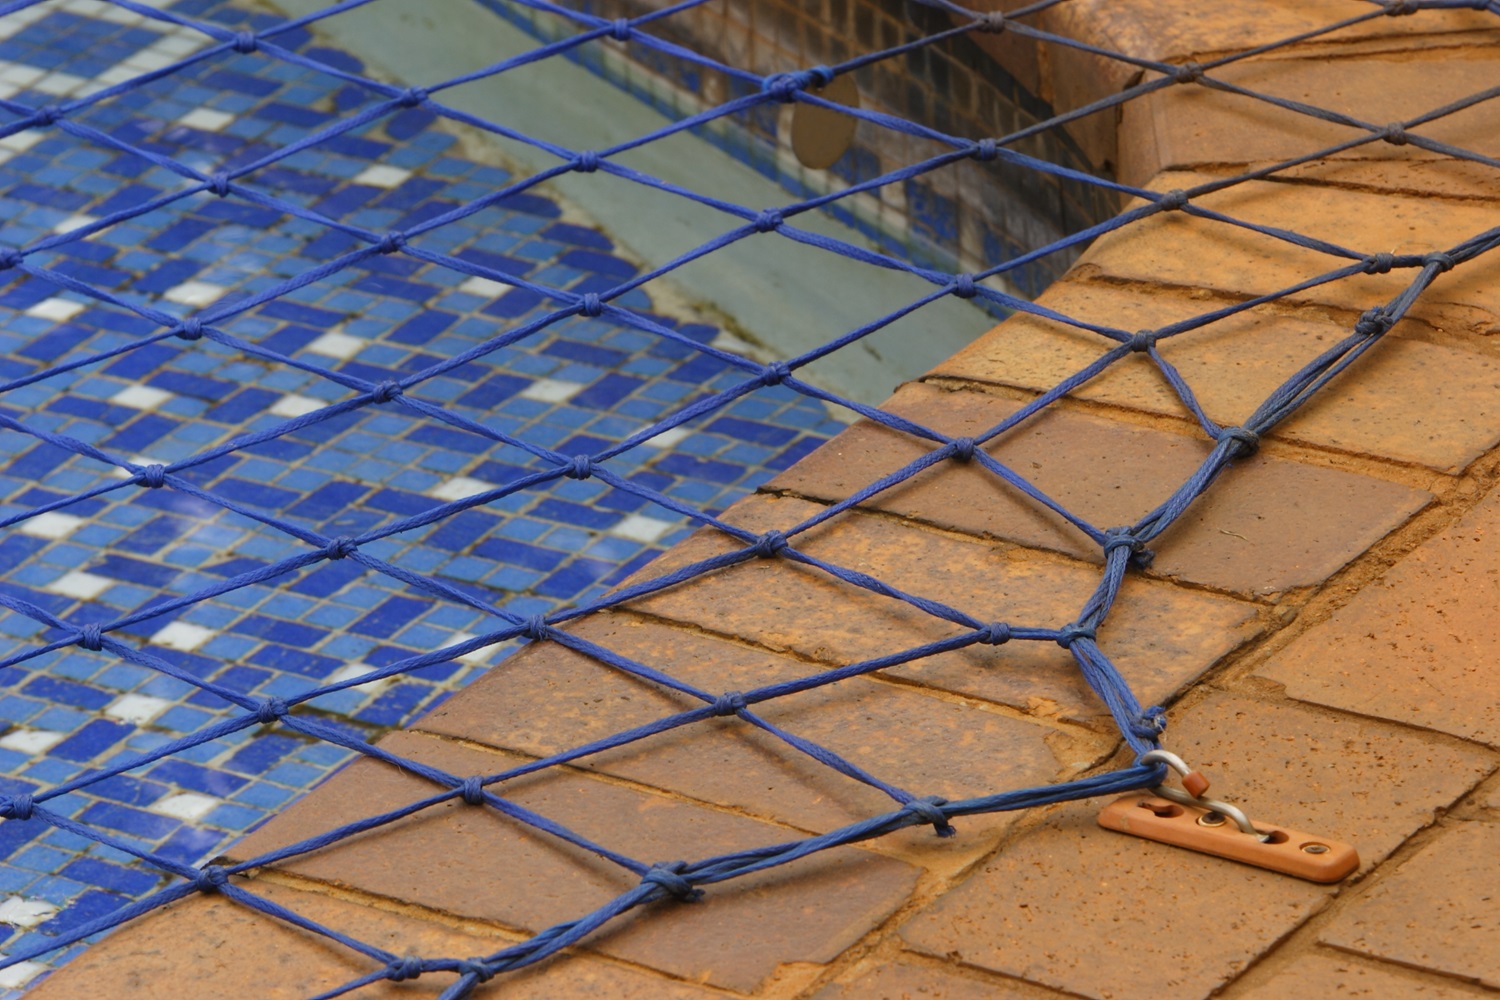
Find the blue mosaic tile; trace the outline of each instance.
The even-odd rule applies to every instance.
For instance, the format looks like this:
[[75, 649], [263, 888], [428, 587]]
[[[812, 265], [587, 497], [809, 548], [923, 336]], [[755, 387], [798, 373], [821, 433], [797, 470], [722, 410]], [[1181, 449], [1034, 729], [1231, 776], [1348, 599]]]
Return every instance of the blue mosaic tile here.
[[[0, 271], [0, 383], [46, 371], [64, 359], [120, 352], [24, 386], [0, 386], [0, 411], [31, 431], [0, 430], [0, 510], [10, 516], [93, 489], [117, 488], [61, 508], [67, 528], [31, 531], [24, 520], [0, 531], [0, 591], [74, 624], [110, 622], [309, 551], [307, 543], [256, 518], [270, 516], [331, 538], [371, 531], [442, 504], [453, 480], [498, 487], [549, 466], [517, 448], [399, 404], [366, 405], [310, 429], [276, 434], [288, 418], [356, 395], [348, 385], [276, 362], [281, 355], [371, 382], [418, 373], [544, 315], [566, 300], [522, 288], [475, 294], [466, 274], [402, 253], [375, 256], [217, 323], [249, 346], [167, 337], [154, 321], [47, 280], [60, 274], [179, 318], [215, 310], [364, 245], [348, 235], [234, 195], [196, 194], [26, 257], [43, 275]], [[190, 679], [76, 645], [10, 666], [0, 677], [0, 792], [39, 791], [206, 727], [243, 710], [192, 681], [254, 699], [301, 696], [352, 664], [391, 665], [502, 625], [500, 618], [431, 595], [349, 559], [314, 565], [107, 632]], [[569, 318], [409, 389], [410, 398], [568, 455], [595, 453], [705, 393], [748, 377], [687, 345], [608, 320]], [[360, 551], [524, 617], [585, 602], [660, 554], [688, 529], [683, 517], [600, 482], [563, 479], [363, 546]], [[159, 856], [196, 866], [348, 761], [351, 751], [255, 727], [48, 800], [47, 807]], [[69, 117], [113, 138], [210, 173], [252, 163], [376, 98], [334, 76], [255, 53], [225, 52], [126, 94], [84, 105]], [[464, 159], [442, 120], [424, 109], [404, 109], [234, 179], [239, 187], [382, 232], [447, 212], [514, 180], [505, 170]], [[720, 510], [838, 430], [818, 403], [778, 386], [747, 395], [672, 448], [640, 447], [608, 461], [614, 473], [647, 489]], [[0, 249], [27, 249], [77, 212], [101, 219], [182, 187], [182, 177], [131, 151], [49, 130], [42, 141], [0, 163]], [[527, 192], [410, 242], [503, 275], [577, 293], [604, 291], [638, 273], [606, 234], [579, 223], [544, 196]], [[132, 855], [66, 832], [0, 821], [0, 891], [60, 906], [50, 921], [0, 940], [2, 953], [121, 907], [165, 884], [161, 874]], [[56, 10], [0, 42], [0, 59], [87, 76], [101, 73], [156, 42], [171, 26], [147, 20], [128, 27]], [[381, 685], [322, 694], [311, 707], [365, 739], [410, 721], [485, 668], [451, 660], [400, 675]], [[129, 486], [106, 463], [39, 440], [35, 433], [61, 434], [138, 465], [203, 458], [248, 433], [277, 435], [179, 471], [180, 480], [245, 512], [176, 489]], [[637, 289], [615, 301], [700, 344], [714, 340], [714, 326], [656, 314], [648, 292]], [[2, 611], [0, 631], [23, 649], [66, 636], [16, 610]], [[191, 1], [172, 8], [237, 29], [275, 21], [231, 5]], [[277, 42], [331, 66], [360, 73], [359, 61], [294, 31]], [[671, 527], [653, 543], [613, 533], [630, 514], [649, 514]], [[374, 164], [411, 172], [391, 188], [354, 180]], [[62, 321], [26, 313], [54, 297], [86, 307]], [[232, 118], [212, 132], [176, 120], [205, 106]], [[53, 97], [24, 91], [10, 100], [43, 103]]]

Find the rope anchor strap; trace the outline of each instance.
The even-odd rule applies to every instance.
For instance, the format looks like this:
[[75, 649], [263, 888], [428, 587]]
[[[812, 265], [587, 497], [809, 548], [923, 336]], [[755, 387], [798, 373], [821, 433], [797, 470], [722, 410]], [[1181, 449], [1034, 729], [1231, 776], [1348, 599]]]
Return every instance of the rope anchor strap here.
[[1204, 797], [1210, 782], [1201, 772], [1191, 769], [1177, 754], [1155, 749], [1139, 757], [1140, 765], [1165, 764], [1181, 776], [1183, 790], [1160, 784], [1150, 788], [1150, 794], [1131, 794], [1115, 800], [1100, 812], [1097, 823], [1104, 828], [1248, 864], [1316, 882], [1329, 883], [1340, 881], [1358, 868], [1360, 862], [1354, 846], [1317, 835], [1271, 824], [1253, 825], [1242, 809], [1229, 803]]

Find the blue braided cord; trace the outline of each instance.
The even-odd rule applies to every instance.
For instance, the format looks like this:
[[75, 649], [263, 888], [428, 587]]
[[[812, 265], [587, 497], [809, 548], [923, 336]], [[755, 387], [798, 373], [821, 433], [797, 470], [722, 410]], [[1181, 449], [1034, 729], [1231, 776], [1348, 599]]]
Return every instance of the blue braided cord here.
[[[523, 4], [583, 23], [585, 32], [428, 89], [396, 89], [275, 45], [269, 38], [370, 1], [356, 0], [250, 35], [119, 0], [122, 8], [208, 33], [221, 44], [81, 99], [40, 109], [0, 100], [20, 121], [0, 128], [1, 136], [39, 125], [139, 157], [194, 182], [181, 190], [0, 254], [0, 268], [10, 268], [139, 315], [167, 329], [0, 385], [14, 389], [149, 345], [200, 338], [340, 384], [356, 396], [167, 465], [136, 465], [76, 439], [0, 415], [1, 425], [131, 476], [10, 516], [7, 525], [129, 486], [165, 488], [235, 513], [314, 547], [309, 551], [110, 622], [69, 623], [28, 602], [0, 593], [0, 604], [67, 636], [0, 661], [9, 666], [76, 643], [181, 680], [246, 711], [42, 793], [0, 800], [0, 813], [14, 821], [36, 820], [130, 854], [186, 881], [8, 957], [1, 967], [60, 948], [196, 891], [212, 892], [330, 938], [386, 965], [324, 995], [335, 996], [384, 978], [396, 981], [435, 971], [459, 973], [443, 996], [462, 996], [500, 971], [541, 960], [639, 904], [668, 896], [692, 898], [698, 887], [924, 822], [945, 831], [952, 816], [1025, 807], [1157, 783], [1165, 769], [1136, 767], [1068, 783], [947, 803], [907, 792], [751, 712], [752, 704], [978, 643], [1053, 641], [1067, 648], [1137, 754], [1156, 745], [1161, 709], [1143, 710], [1096, 640], [1130, 567], [1149, 555], [1144, 544], [1170, 526], [1231, 462], [1375, 345], [1438, 275], [1500, 245], [1500, 228], [1429, 256], [1364, 254], [1292, 231], [1250, 223], [1191, 203], [1193, 198], [1330, 153], [1330, 149], [1181, 192], [1155, 193], [1105, 181], [1004, 148], [1038, 132], [1181, 82], [1206, 85], [1365, 131], [1333, 152], [1377, 141], [1399, 142], [1493, 166], [1492, 159], [1405, 131], [1496, 95], [1499, 87], [1397, 125], [1380, 126], [1222, 83], [1206, 70], [1379, 17], [1430, 9], [1500, 10], [1493, 2], [1402, 0], [1326, 27], [1199, 65], [1182, 67], [1133, 58], [1034, 29], [1015, 20], [1055, 5], [1046, 0], [997, 20], [946, 2], [931, 5], [974, 18], [970, 23], [844, 63], [765, 80], [763, 90], [609, 149], [579, 153], [531, 139], [432, 101], [432, 92], [515, 68], [604, 37], [630, 41], [750, 82], [759, 78], [650, 36], [640, 26], [702, 2], [694, 0], [631, 20], [610, 22], [534, 0]], [[312, 851], [458, 797], [599, 855], [642, 877], [641, 884], [585, 918], [543, 931], [528, 941], [480, 959], [406, 959], [358, 942], [234, 887], [228, 876]], [[847, 776], [886, 792], [904, 808], [821, 836], [691, 863], [650, 864], [615, 853], [489, 790], [486, 785], [727, 714], [747, 721]], [[458, 777], [387, 752], [335, 726], [291, 711], [311, 698], [519, 638], [557, 641], [606, 664], [701, 699], [704, 705], [495, 776]], [[416, 773], [446, 790], [233, 867], [194, 869], [37, 805], [100, 780], [260, 724], [277, 725]], [[1073, 623], [1060, 629], [994, 623], [800, 551], [788, 540], [949, 458], [975, 464], [1068, 520], [1104, 549], [1103, 577]], [[710, 572], [765, 556], [787, 558], [966, 630], [919, 647], [751, 691], [714, 695], [554, 628], [556, 624], [669, 588]], [[418, 589], [498, 617], [505, 625], [482, 636], [285, 699], [254, 699], [112, 639], [107, 633], [239, 589], [344, 558]], [[359, 550], [361, 546], [563, 477], [592, 478], [700, 521], [746, 544], [742, 547], [641, 582], [554, 616], [528, 618]], [[601, 468], [599, 463], [770, 384], [836, 404], [939, 445], [917, 460], [785, 532], [756, 535]], [[529, 453], [550, 467], [355, 536], [330, 538], [195, 486], [179, 474], [214, 459], [370, 406], [390, 404]], [[603, 316], [739, 367], [751, 376], [593, 455], [566, 455], [454, 414], [409, 393], [423, 382], [574, 315]], [[949, 294], [986, 300], [1094, 332], [1119, 344], [978, 438], [952, 439], [875, 408], [848, 403], [791, 373]], [[376, 255], [393, 253], [536, 292], [562, 307], [413, 375], [377, 384], [269, 350], [214, 326]], [[1220, 222], [1356, 262], [1282, 290], [1139, 335], [1070, 318], [976, 283], [1165, 210]], [[789, 361], [766, 367], [693, 340], [610, 301], [741, 239], [772, 233], [862, 262], [922, 277], [935, 288], [906, 307]], [[1215, 444], [1205, 462], [1161, 505], [1132, 527], [1103, 531], [1070, 513], [980, 447], [1137, 351], [1145, 352]], [[608, 291], [576, 295], [416, 246], [410, 240], [573, 170], [602, 170], [722, 211], [746, 223]], [[1148, 204], [972, 275], [946, 275], [791, 226], [785, 219], [970, 158], [995, 159], [1147, 200]], [[202, 192], [238, 198], [354, 237], [368, 244], [250, 296], [183, 320], [25, 260]], [[561, 157], [562, 163], [399, 233], [373, 233], [235, 183], [238, 178], [403, 108], [419, 105], [441, 116], [532, 144]], [[839, 107], [804, 90], [856, 69], [966, 32], [998, 27], [1153, 70], [1163, 76], [1003, 138], [975, 144], [886, 114]], [[254, 51], [382, 93], [388, 99], [296, 140], [233, 172], [210, 174], [68, 119], [83, 108], [229, 52]], [[787, 100], [834, 108], [876, 126], [950, 145], [955, 149], [839, 192], [760, 212], [682, 189], [615, 164], [608, 157], [766, 103]], [[1156, 342], [1289, 294], [1361, 273], [1386, 273], [1394, 267], [1419, 269], [1405, 290], [1361, 319], [1354, 333], [1293, 374], [1238, 427], [1222, 428], [1207, 417], [1181, 374], [1160, 355]], [[11, 3], [0, 14], [32, 5]]]

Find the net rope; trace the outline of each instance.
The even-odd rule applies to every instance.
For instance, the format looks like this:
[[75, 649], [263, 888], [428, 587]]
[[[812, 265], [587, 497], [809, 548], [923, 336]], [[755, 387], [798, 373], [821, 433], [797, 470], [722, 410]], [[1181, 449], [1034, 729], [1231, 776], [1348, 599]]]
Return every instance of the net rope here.
[[[1381, 123], [1237, 85], [1217, 75], [1225, 66], [1381, 19], [1460, 9], [1500, 14], [1494, 0], [1406, 0], [1370, 3], [1318, 29], [1199, 63], [1169, 64], [1108, 50], [1034, 27], [1035, 16], [1067, 0], [1043, 0], [1002, 16], [933, 0], [953, 27], [839, 63], [761, 77], [654, 36], [656, 24], [709, 1], [689, 0], [630, 19], [608, 20], [538, 0], [513, 2], [572, 24], [575, 32], [472, 73], [415, 87], [394, 86], [277, 43], [279, 37], [374, 2], [352, 0], [258, 31], [237, 31], [166, 9], [113, 0], [115, 7], [207, 35], [213, 43], [185, 58], [82, 97], [38, 108], [0, 97], [0, 138], [38, 130], [136, 156], [183, 178], [179, 189], [22, 246], [0, 248], [0, 270], [39, 279], [141, 318], [153, 330], [112, 348], [72, 358], [0, 384], [0, 396], [155, 345], [189, 353], [204, 341], [328, 381], [345, 391], [335, 403], [246, 432], [179, 462], [143, 464], [1, 411], [0, 427], [121, 471], [119, 478], [3, 518], [3, 527], [125, 491], [169, 490], [257, 522], [295, 544], [294, 554], [118, 618], [64, 617], [5, 592], [0, 604], [45, 629], [0, 659], [7, 668], [74, 646], [183, 681], [234, 706], [209, 726], [66, 782], [0, 799], [4, 823], [44, 824], [114, 849], [176, 878], [168, 887], [2, 960], [0, 969], [64, 948], [195, 893], [210, 893], [312, 932], [371, 959], [371, 972], [320, 995], [333, 998], [382, 980], [449, 975], [443, 997], [459, 998], [499, 973], [537, 963], [647, 902], [696, 900], [708, 886], [917, 825], [951, 836], [954, 819], [1137, 789], [1163, 781], [1163, 766], [1137, 764], [1064, 782], [949, 801], [888, 782], [829, 749], [765, 719], [759, 705], [975, 644], [1050, 643], [1066, 648], [1136, 756], [1158, 747], [1167, 719], [1162, 706], [1142, 706], [1107, 654], [1101, 634], [1127, 575], [1150, 565], [1152, 543], [1265, 435], [1378, 345], [1438, 277], [1500, 246], [1500, 228], [1457, 236], [1444, 251], [1417, 255], [1376, 252], [1229, 215], [1202, 204], [1204, 196], [1370, 144], [1403, 145], [1492, 168], [1500, 161], [1424, 135], [1421, 127], [1500, 95], [1500, 85], [1400, 122]], [[632, 874], [639, 883], [600, 908], [480, 958], [399, 956], [259, 896], [234, 876], [295, 858], [457, 799], [589, 852]], [[891, 799], [889, 811], [822, 834], [687, 862], [627, 856], [506, 797], [505, 783], [678, 729], [732, 717]], [[276, 727], [421, 776], [433, 785], [430, 796], [232, 865], [187, 865], [48, 807], [57, 798], [255, 727]], [[696, 699], [698, 706], [498, 773], [457, 775], [394, 753], [298, 707], [320, 696], [437, 664], [514, 640], [557, 644], [620, 672]], [[1011, 622], [910, 591], [799, 548], [799, 538], [937, 465], [964, 462], [1064, 519], [1104, 557], [1096, 588], [1070, 621]], [[564, 625], [755, 559], [785, 560], [931, 617], [950, 629], [938, 640], [779, 683], [730, 692], [705, 689], [575, 634]], [[245, 588], [294, 580], [305, 571], [341, 559], [397, 581], [412, 591], [484, 613], [492, 627], [470, 639], [285, 698], [259, 698], [122, 638], [121, 630]], [[733, 549], [633, 582], [554, 615], [521, 615], [467, 589], [376, 555], [377, 542], [439, 523], [462, 512], [568, 480], [594, 480], [733, 539]], [[927, 453], [784, 530], [759, 533], [616, 472], [611, 460], [769, 386], [796, 391], [924, 443]], [[354, 534], [327, 534], [195, 483], [193, 469], [352, 413], [384, 407], [530, 454], [536, 467], [500, 485]], [[589, 454], [567, 454], [452, 410], [423, 389], [442, 376], [575, 317], [602, 318], [711, 358], [742, 373], [737, 385], [698, 396], [665, 418]], [[1093, 334], [1106, 349], [1092, 361], [979, 435], [955, 438], [891, 412], [841, 397], [801, 377], [800, 370], [947, 296], [981, 301]], [[536, 294], [549, 310], [421, 370], [376, 381], [291, 356], [225, 329], [229, 320], [381, 255], [405, 258]], [[1130, 330], [1067, 315], [1007, 293], [994, 278], [1166, 212], [1258, 234], [1326, 257], [1327, 269], [1280, 288], [1151, 330]], [[905, 307], [787, 360], [766, 365], [691, 337], [621, 301], [654, 280], [736, 243], [788, 241], [924, 280], [931, 288]], [[1213, 445], [1206, 458], [1161, 504], [1128, 525], [1092, 525], [984, 448], [1135, 353], [1144, 355]], [[1120, 215], [971, 274], [942, 273], [802, 227], [798, 220], [838, 202], [968, 161], [1005, 163], [1109, 190], [1131, 202]], [[577, 294], [451, 254], [423, 238], [565, 174], [598, 172], [692, 201], [723, 214], [723, 233], [669, 261], [602, 290]], [[177, 208], [201, 196], [238, 200], [353, 238], [357, 248], [247, 294], [179, 318], [127, 289], [115, 292], [36, 261], [48, 252], [152, 212]], [[379, 232], [331, 217], [247, 182], [287, 158], [413, 107], [553, 155], [556, 164], [405, 229]], [[1012, 134], [973, 141], [877, 110], [848, 108], [813, 92], [837, 77], [964, 34], [1004, 31], [1142, 70], [1141, 83]], [[1037, 159], [1013, 148], [1027, 138], [1173, 87], [1207, 87], [1348, 129], [1350, 138], [1265, 167], [1167, 192], [1147, 190]], [[947, 151], [839, 190], [766, 209], [732, 203], [642, 173], [621, 162], [633, 149], [758, 108], [794, 101], [938, 144]], [[245, 164], [209, 171], [79, 120], [80, 112], [234, 53], [317, 71], [374, 96], [376, 102]], [[755, 86], [753, 91], [608, 148], [568, 148], [444, 104], [445, 90], [610, 41], [653, 51]], [[1160, 346], [1226, 318], [1331, 283], [1400, 270], [1412, 276], [1400, 294], [1369, 306], [1343, 338], [1309, 359], [1235, 426], [1216, 423]], [[34, 6], [32, 0], [0, 4], [0, 18]]]

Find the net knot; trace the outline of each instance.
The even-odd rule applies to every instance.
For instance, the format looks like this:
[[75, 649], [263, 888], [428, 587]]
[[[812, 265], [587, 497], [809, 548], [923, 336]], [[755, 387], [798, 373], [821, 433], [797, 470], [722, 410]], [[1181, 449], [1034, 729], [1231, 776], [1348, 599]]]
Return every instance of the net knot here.
[[195, 877], [196, 888], [205, 893], [215, 893], [221, 890], [228, 882], [228, 871], [221, 866], [210, 864], [199, 870]]
[[979, 141], [974, 148], [974, 155], [977, 160], [984, 162], [995, 160], [998, 156], [999, 146], [994, 139], [987, 138]]
[[1395, 255], [1390, 253], [1378, 253], [1364, 259], [1364, 272], [1370, 274], [1384, 274], [1389, 272], [1395, 264]]
[[756, 217], [753, 223], [756, 232], [765, 233], [776, 231], [784, 224], [784, 218], [778, 210], [768, 209], [760, 212]]
[[20, 265], [24, 258], [24, 254], [19, 250], [12, 248], [6, 248], [0, 251], [0, 270], [5, 270], [14, 268]]
[[975, 22], [977, 29], [981, 31], [995, 33], [1003, 32], [1007, 25], [1007, 18], [1003, 12], [995, 11], [982, 14]]
[[772, 74], [763, 80], [762, 89], [784, 103], [794, 100], [796, 92], [812, 87], [824, 87], [834, 78], [833, 71], [825, 66], [817, 66], [801, 72]]
[[356, 551], [358, 546], [355, 540], [349, 536], [341, 536], [334, 539], [324, 548], [323, 553], [328, 560], [338, 560], [348, 557]]
[[403, 389], [399, 382], [392, 380], [384, 380], [371, 391], [372, 401], [378, 404], [382, 404], [390, 401], [403, 393]]
[[56, 105], [46, 105], [36, 111], [33, 117], [34, 124], [45, 127], [53, 124], [63, 117], [63, 110]]
[[78, 645], [87, 651], [100, 651], [102, 647], [102, 631], [99, 625], [95, 623], [87, 623], [79, 630], [78, 639]]
[[1132, 726], [1132, 730], [1135, 735], [1144, 739], [1153, 740], [1167, 729], [1167, 718], [1165, 709], [1159, 705], [1154, 705], [1143, 710]]
[[463, 976], [472, 976], [480, 983], [488, 982], [496, 974], [483, 959], [476, 958], [458, 962], [458, 972]]
[[1202, 78], [1204, 72], [1203, 68], [1199, 63], [1190, 61], [1175, 68], [1173, 78], [1176, 83], [1181, 84], [1196, 82]]
[[903, 804], [903, 811], [914, 814], [926, 823], [932, 824], [940, 837], [950, 837], [955, 835], [956, 831], [948, 821], [947, 816], [941, 808], [948, 800], [937, 796], [929, 796], [908, 801]]
[[1393, 321], [1383, 307], [1373, 307], [1364, 312], [1356, 322], [1354, 329], [1356, 333], [1366, 337], [1382, 335], [1393, 325]]
[[770, 558], [775, 556], [787, 547], [789, 543], [783, 533], [774, 529], [761, 535], [753, 546], [754, 555], [763, 558]]
[[782, 383], [791, 376], [791, 369], [785, 362], [775, 362], [762, 369], [762, 372], [758, 379], [759, 385], [767, 387], [778, 385]]
[[204, 326], [201, 320], [194, 318], [188, 318], [182, 322], [174, 333], [178, 338], [189, 342], [201, 339], [204, 333]]
[[478, 776], [471, 776], [463, 781], [460, 787], [462, 798], [466, 804], [474, 806], [482, 805], [485, 801], [484, 796], [485, 795], [482, 778]]
[[976, 443], [973, 437], [960, 437], [952, 440], [949, 445], [950, 457], [959, 462], [964, 463], [971, 461], [974, 456], [976, 448]]
[[952, 289], [952, 294], [961, 299], [972, 299], [978, 294], [978, 288], [972, 274], [959, 274], [955, 279]]
[[551, 629], [544, 615], [538, 614], [527, 618], [523, 625], [522, 635], [531, 641], [543, 641], [550, 637]]
[[1096, 639], [1096, 633], [1094, 629], [1074, 623], [1059, 630], [1055, 640], [1059, 646], [1069, 650], [1078, 639], [1086, 639], [1092, 641]]
[[7, 799], [0, 797], [0, 816], [10, 819], [24, 821], [32, 818], [34, 811], [34, 800], [32, 795], [28, 793], [20, 793]]
[[722, 694], [711, 705], [716, 716], [728, 716], [735, 715], [747, 707], [747, 701], [742, 693], [733, 691]]
[[429, 93], [421, 87], [411, 87], [404, 90], [397, 98], [397, 103], [404, 108], [414, 108], [426, 101]]
[[580, 153], [574, 162], [574, 169], [579, 172], [590, 173], [597, 171], [601, 163], [601, 159], [597, 151], [589, 150]]
[[1145, 353], [1157, 344], [1158, 337], [1154, 330], [1142, 330], [1135, 333], [1126, 344], [1132, 352]]
[[991, 645], [999, 645], [1007, 643], [1012, 637], [1011, 629], [1008, 624], [1001, 622], [995, 622], [978, 629], [981, 637], [979, 641]]
[[688, 866], [683, 861], [656, 863], [643, 875], [641, 881], [643, 885], [654, 885], [679, 900], [686, 902], [700, 901], [704, 893], [680, 873]]
[[633, 30], [629, 19], [624, 18], [620, 18], [613, 21], [610, 30], [610, 37], [618, 41], [626, 41], [631, 38]]
[[1189, 202], [1189, 195], [1183, 189], [1174, 189], [1161, 195], [1157, 202], [1158, 207], [1163, 211], [1177, 211], [1185, 207]]
[[1115, 527], [1107, 530], [1103, 548], [1106, 557], [1113, 551], [1120, 548], [1130, 548], [1129, 563], [1136, 568], [1143, 569], [1149, 566], [1154, 559], [1154, 552], [1147, 548], [1144, 541], [1133, 534], [1127, 527]]
[[1420, 8], [1416, 0], [1390, 0], [1384, 5], [1386, 16], [1399, 16], [1413, 14]]
[[592, 476], [594, 469], [592, 459], [587, 455], [580, 454], [572, 458], [565, 472], [566, 477], [578, 480], [586, 480]]
[[144, 487], [153, 489], [164, 487], [166, 480], [166, 472], [164, 466], [160, 464], [151, 464], [143, 467], [136, 473], [135, 478], [138, 483]]
[[233, 50], [244, 55], [258, 50], [258, 40], [254, 33], [249, 31], [240, 31], [235, 34], [232, 44]]
[[590, 292], [581, 296], [579, 307], [580, 314], [587, 317], [597, 317], [603, 314], [603, 302], [598, 294]]
[[206, 182], [205, 190], [221, 198], [229, 195], [231, 181], [227, 171], [218, 171], [209, 176]]
[[406, 245], [406, 237], [403, 233], [392, 231], [384, 235], [376, 246], [380, 254], [388, 254], [396, 252]]
[[1400, 123], [1390, 123], [1380, 131], [1379, 135], [1385, 142], [1398, 146], [1407, 144], [1408, 138], [1404, 128]]
[[1234, 442], [1230, 449], [1230, 454], [1235, 457], [1242, 457], [1254, 453], [1258, 448], [1260, 441], [1260, 435], [1244, 427], [1229, 427], [1221, 429], [1216, 439], [1221, 443], [1227, 440]]
[[415, 957], [408, 957], [392, 962], [387, 968], [387, 976], [391, 981], [399, 982], [416, 979], [425, 971], [422, 959]]
[[1455, 266], [1455, 262], [1451, 255], [1441, 252], [1434, 252], [1426, 255], [1423, 259], [1424, 265], [1437, 267], [1439, 273], [1443, 273], [1450, 270]]
[[283, 718], [290, 711], [285, 701], [277, 697], [273, 697], [261, 702], [256, 711], [256, 718], [259, 723], [269, 725]]

